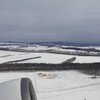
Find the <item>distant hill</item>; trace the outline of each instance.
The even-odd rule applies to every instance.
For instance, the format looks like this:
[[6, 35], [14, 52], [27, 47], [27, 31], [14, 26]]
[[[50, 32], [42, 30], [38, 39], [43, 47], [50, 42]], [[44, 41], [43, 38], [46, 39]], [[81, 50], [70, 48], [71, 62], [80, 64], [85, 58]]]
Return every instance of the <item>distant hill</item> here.
[[49, 46], [81, 46], [79, 47], [83, 46], [81, 47], [92, 46], [100, 46], [100, 43], [73, 43], [65, 41], [49, 42], [11, 42], [7, 41], [9, 42], [0, 42], [0, 45], [36, 45]]

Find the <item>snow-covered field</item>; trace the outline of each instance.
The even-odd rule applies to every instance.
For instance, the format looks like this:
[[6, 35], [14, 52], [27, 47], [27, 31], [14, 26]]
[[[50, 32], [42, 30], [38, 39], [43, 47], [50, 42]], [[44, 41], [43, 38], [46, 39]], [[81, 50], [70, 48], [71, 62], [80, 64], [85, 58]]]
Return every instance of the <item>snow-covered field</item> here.
[[[77, 71], [72, 70], [70, 71], [62, 71], [44, 72], [41, 71], [37, 72], [1, 72], [0, 75], [0, 83], [13, 79], [27, 77], [31, 79], [35, 88], [35, 89], [37, 96], [38, 99], [36, 100], [100, 100], [100, 79], [99, 75], [98, 78], [94, 79], [91, 75], [87, 75]], [[40, 53], [24, 52], [20, 52], [6, 51], [0, 50], [0, 64], [5, 63], [11, 61], [21, 60], [24, 59], [36, 57], [40, 57], [42, 58], [33, 59], [20, 62], [19, 63], [57, 63], [61, 63], [73, 57], [76, 57], [76, 61], [75, 59], [74, 63], [87, 63], [100, 62], [100, 57], [98, 56], [84, 56], [68, 55], [60, 54], [44, 53]], [[8, 46], [0, 46], [3, 48], [17, 49], [18, 48], [26, 50], [37, 50], [35, 51], [42, 50], [52, 50], [50, 49], [57, 51], [66, 51], [77, 52], [74, 50], [66, 50], [56, 47], [52, 47], [48, 48], [47, 46], [38, 46], [38, 45], [31, 47], [22, 47], [22, 48], [16, 45], [12, 45]], [[98, 49], [100, 48], [98, 47], [97, 47]]]
[[16, 72], [4, 73], [0, 73], [0, 83], [5, 81], [17, 78], [27, 77], [31, 79], [35, 88], [35, 89], [37, 96], [38, 99], [36, 100], [100, 100], [100, 78], [94, 79], [90, 78], [93, 76], [89, 76], [76, 71], [57, 71], [55, 72]]
[[4, 62], [19, 60], [27, 58], [41, 56], [41, 58], [29, 60], [21, 62], [19, 63], [60, 63], [68, 59], [69, 58], [71, 57], [69, 56], [55, 54], [43, 53], [28, 53], [18, 52], [4, 51], [0, 51], [0, 63], [6, 63]]
[[73, 58], [71, 57], [76, 57], [76, 61], [75, 59], [74, 63], [87, 63], [100, 62], [100, 57], [99, 56], [95, 57], [97, 56], [81, 56], [69, 55], [59, 54], [45, 53], [36, 53], [22, 52], [18, 52], [6, 51], [0, 50], [0, 63], [3, 63], [11, 61], [20, 60], [33, 57], [38, 57], [39, 56], [42, 58], [34, 59], [33, 59], [25, 61], [19, 62], [22, 63], [55, 63], [55, 64], [64, 62], [65, 61], [68, 59]]

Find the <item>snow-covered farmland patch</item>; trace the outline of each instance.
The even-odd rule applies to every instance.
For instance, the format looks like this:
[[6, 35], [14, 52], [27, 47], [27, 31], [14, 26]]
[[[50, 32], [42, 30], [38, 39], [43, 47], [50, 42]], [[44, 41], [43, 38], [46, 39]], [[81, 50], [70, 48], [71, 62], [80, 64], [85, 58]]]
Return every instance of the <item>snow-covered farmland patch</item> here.
[[46, 50], [48, 49], [48, 46], [43, 46], [36, 45], [32, 46], [22, 47], [20, 47], [20, 49], [32, 51], [31, 50], [39, 51]]
[[[98, 56], [78, 56], [74, 55], [60, 54], [46, 53], [36, 53], [24, 52], [20, 52], [6, 51], [0, 50], [0, 63], [4, 63], [12, 61], [20, 60], [22, 61], [16, 63], [49, 63], [56, 64], [60, 63], [59, 64], [63, 62], [68, 60], [69, 59], [73, 58], [74, 57], [76, 58], [74, 62], [75, 63], [89, 63], [100, 62], [100, 57]], [[34, 57], [38, 57], [40, 58], [32, 59], [28, 59], [30, 58], [36, 58]], [[23, 59], [27, 59], [28, 60], [23, 61]]]
[[0, 59], [0, 63], [7, 63], [5, 62], [20, 60], [29, 58], [34, 57], [42, 57], [38, 59], [34, 59], [20, 62], [21, 63], [60, 63], [71, 57], [71, 56], [62, 55], [58, 54], [43, 53], [30, 53], [26, 52], [26, 53], [21, 52], [17, 52], [5, 51], [0, 51], [0, 56], [10, 55], [12, 56], [2, 57]]
[[[93, 76], [86, 75], [76, 71], [61, 71], [57, 72], [59, 71], [49, 72], [51, 71], [47, 72], [42, 71], [40, 72], [15, 72], [17, 73], [13, 72], [8, 73], [4, 72], [6, 73], [0, 73], [0, 83], [3, 82], [13, 79], [18, 78], [27, 77], [31, 79], [35, 88], [35, 89], [37, 96], [37, 100], [100, 100], [100, 81], [99, 77], [98, 79], [90, 79], [92, 78], [89, 78]], [[48, 76], [49, 75], [51, 76], [56, 75], [56, 77], [51, 79], [52, 78], [42, 78], [39, 76], [40, 74], [44, 75], [44, 74]]]
[[5, 51], [1, 51], [0, 49], [0, 63], [4, 63], [12, 61], [21, 60], [31, 58], [37, 57], [37, 55], [33, 53], [27, 53], [29, 52], [23, 53], [24, 52], [19, 52]]
[[47, 53], [32, 53], [32, 54], [37, 56], [41, 56], [41, 58], [40, 59], [36, 59], [32, 60], [24, 61], [21, 63], [54, 63], [52, 64], [63, 63], [61, 62], [66, 61], [66, 59], [68, 59], [74, 56], [66, 55], [57, 54]]
[[74, 63], [89, 63], [100, 62], [100, 57], [98, 55], [97, 57], [93, 56], [76, 56], [76, 61], [75, 59]]

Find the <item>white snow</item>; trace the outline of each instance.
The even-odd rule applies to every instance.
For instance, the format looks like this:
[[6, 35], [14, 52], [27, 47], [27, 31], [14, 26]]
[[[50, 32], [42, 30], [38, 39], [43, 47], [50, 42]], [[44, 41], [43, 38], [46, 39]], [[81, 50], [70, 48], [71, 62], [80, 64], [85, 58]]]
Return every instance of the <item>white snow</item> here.
[[25, 52], [27, 53], [23, 52], [18, 52], [6, 51], [0, 50], [0, 63], [4, 63], [10, 61], [20, 60], [28, 58], [41, 56], [41, 58], [35, 59], [33, 59], [25, 61], [19, 62], [22, 63], [56, 63], [54, 64], [59, 63], [61, 63], [67, 60], [68, 59], [73, 58], [71, 57], [76, 57], [76, 61], [75, 59], [74, 63], [87, 63], [100, 62], [100, 57], [98, 56], [81, 56], [69, 55], [59, 54], [45, 53], [31, 53]]
[[99, 56], [95, 57], [91, 56], [76, 56], [76, 61], [75, 59], [74, 63], [87, 63], [100, 62], [100, 57]]
[[19, 48], [26, 50], [33, 50], [37, 51], [42, 50], [47, 50], [49, 48], [46, 46], [41, 46], [35, 45], [37, 46], [30, 46], [21, 48], [21, 47]]
[[[45, 72], [39, 71], [41, 72], [0, 72], [0, 83], [13, 79], [27, 77], [31, 79], [35, 88], [35, 89], [37, 96], [38, 99], [36, 100], [100, 100], [100, 79], [99, 75], [97, 79], [92, 79], [91, 77], [93, 76], [86, 75], [77, 71], [61, 71]], [[41, 58], [29, 60], [21, 62], [19, 63], [61, 63], [64, 61], [73, 57], [76, 57], [76, 61], [75, 59], [74, 63], [87, 63], [100, 62], [100, 57], [90, 56], [82, 56], [68, 55], [60, 54], [42, 53], [32, 53], [18, 52], [6, 51], [0, 50], [0, 63], [4, 63], [10, 61], [20, 60], [28, 58], [41, 56]], [[45, 46], [36, 46], [32, 47], [24, 48], [21, 49], [34, 50], [47, 50], [52, 49], [56, 51], [67, 51], [60, 48], [54, 47], [49, 48]], [[75, 52], [77, 51], [70, 50], [68, 51]], [[18, 48], [16, 46], [12, 48]], [[9, 47], [11, 48], [13, 47]]]
[[[76, 71], [56, 71], [54, 72], [20, 72], [0, 73], [0, 83], [6, 81], [17, 78], [27, 77], [31, 79], [35, 88], [35, 89], [37, 96], [38, 99], [36, 100], [100, 100], [100, 78], [96, 79], [92, 79], [90, 78], [91, 76], [86, 75]], [[50, 78], [47, 76], [56, 76], [54, 77]], [[40, 75], [42, 74], [45, 74], [45, 76]]]
[[[41, 56], [41, 58], [35, 59], [24, 61], [21, 63], [60, 63], [64, 61], [69, 58], [71, 57], [69, 56], [55, 54], [45, 53], [30, 53], [16, 52], [4, 51], [0, 51], [0, 63], [4, 63], [5, 62], [19, 60], [33, 57]], [[10, 55], [11, 56], [7, 56], [6, 58], [6, 55]], [[1, 57], [4, 56], [5, 56], [5, 57]]]

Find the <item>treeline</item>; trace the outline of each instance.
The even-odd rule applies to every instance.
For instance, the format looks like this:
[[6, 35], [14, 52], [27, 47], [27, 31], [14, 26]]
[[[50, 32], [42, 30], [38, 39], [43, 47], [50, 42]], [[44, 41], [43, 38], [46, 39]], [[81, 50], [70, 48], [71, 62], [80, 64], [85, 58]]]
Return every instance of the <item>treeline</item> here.
[[78, 70], [76, 69], [80, 70], [84, 69], [85, 70], [99, 70], [100, 68], [100, 63], [90, 63], [86, 64], [72, 63], [57, 64], [51, 64], [39, 63], [41, 64], [33, 63], [35, 64], [27, 63], [28, 64], [24, 63], [22, 64], [0, 64], [0, 71], [44, 71], [59, 70], [69, 70], [73, 69], [76, 70], [74, 69]]
[[100, 52], [90, 52], [92, 51], [88, 52], [84, 52], [86, 51], [82, 52], [77, 50], [75, 51], [56, 51], [52, 50], [49, 50], [45, 51], [38, 51], [42, 53], [42, 52], [46, 53], [45, 52], [49, 53], [58, 54], [71, 55], [75, 55], [78, 56], [76, 55], [81, 56], [100, 56]]
[[[10, 48], [4, 48], [0, 47], [0, 50], [8, 51], [19, 52], [24, 52], [37, 53], [48, 53], [59, 54], [70, 55], [74, 55], [78, 56], [76, 55], [81, 56], [100, 56], [100, 50], [98, 50], [94, 48], [86, 49], [82, 48], [70, 47], [64, 47], [66, 48], [63, 47], [62, 49], [67, 49], [70, 51], [59, 51], [61, 50], [57, 51], [53, 50], [54, 49], [42, 50], [37, 50], [39, 51], [33, 50], [26, 50], [28, 49], [24, 50], [26, 49], [16, 48], [18, 49]], [[77, 50], [75, 51], [71, 51], [68, 49]], [[83, 51], [85, 52], [80, 52]], [[78, 50], [79, 50], [79, 51], [78, 52]]]
[[86, 48], [74, 47], [63, 47], [63, 49], [68, 49], [79, 50], [89, 52], [100, 52], [100, 50], [93, 48]]

